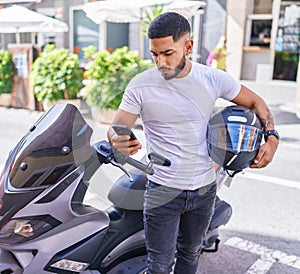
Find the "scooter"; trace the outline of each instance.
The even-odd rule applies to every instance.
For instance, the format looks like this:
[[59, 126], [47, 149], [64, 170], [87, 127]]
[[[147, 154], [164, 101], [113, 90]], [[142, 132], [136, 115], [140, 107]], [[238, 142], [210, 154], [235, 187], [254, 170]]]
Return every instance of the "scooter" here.
[[[143, 273], [146, 269], [147, 259], [143, 226], [143, 196], [148, 174], [153, 174], [156, 165], [170, 165], [169, 160], [156, 153], [149, 153], [147, 161], [142, 162], [118, 152], [105, 140], [90, 144], [92, 130], [75, 106], [68, 104], [58, 104], [53, 107], [34, 124], [9, 154], [0, 178], [0, 274], [82, 273], [99, 274]], [[125, 173], [114, 184], [110, 190], [108, 197], [112, 204], [104, 211], [83, 202], [90, 179], [102, 164], [110, 164], [119, 168]], [[217, 198], [215, 211], [203, 247], [203, 251], [214, 252], [218, 250], [219, 237], [218, 228], [228, 222], [232, 213], [231, 205]], [[219, 188], [229, 177], [219, 168], [217, 181]], [[128, 171], [123, 165], [130, 164], [134, 169]]]

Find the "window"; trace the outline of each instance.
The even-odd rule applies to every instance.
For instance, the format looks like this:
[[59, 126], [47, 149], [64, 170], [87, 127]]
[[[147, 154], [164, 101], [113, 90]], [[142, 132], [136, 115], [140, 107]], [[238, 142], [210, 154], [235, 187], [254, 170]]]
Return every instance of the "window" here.
[[272, 22], [272, 15], [270, 14], [253, 14], [248, 16], [247, 25], [246, 36], [245, 45], [248, 46], [270, 47], [271, 36]]

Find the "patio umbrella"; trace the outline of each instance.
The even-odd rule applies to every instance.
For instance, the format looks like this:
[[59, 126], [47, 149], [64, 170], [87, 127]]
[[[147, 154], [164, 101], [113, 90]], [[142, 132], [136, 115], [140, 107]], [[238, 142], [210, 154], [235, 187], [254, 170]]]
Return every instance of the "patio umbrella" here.
[[164, 10], [173, 10], [185, 13], [187, 17], [191, 17], [196, 13], [199, 8], [204, 6], [206, 2], [200, 1], [192, 1], [184, 0], [186, 1], [176, 0], [149, 0], [145, 1], [141, 0], [132, 0], [128, 1], [124, 0], [107, 0], [105, 1], [101, 1], [91, 2], [83, 5], [83, 9], [87, 16], [96, 23], [100, 24], [105, 21], [109, 22], [126, 23], [135, 22], [139, 22], [144, 19], [145, 11], [155, 5], [164, 5]]
[[[204, 1], [175, 0], [108, 0], [105, 1], [101, 1], [91, 2], [83, 5], [82, 9], [91, 20], [98, 24], [105, 22], [125, 23], [142, 22], [146, 15], [146, 11], [148, 11], [155, 5], [163, 5], [163, 11], [175, 11], [179, 12], [183, 14], [189, 18], [196, 14], [200, 8], [206, 5]], [[140, 48], [142, 45], [143, 39], [140, 39]]]
[[7, 8], [0, 9], [0, 33], [16, 33], [16, 42], [20, 44], [20, 33], [25, 32], [64, 32], [68, 31], [68, 26], [66, 23], [39, 13], [28, 9], [22, 6], [14, 5]]

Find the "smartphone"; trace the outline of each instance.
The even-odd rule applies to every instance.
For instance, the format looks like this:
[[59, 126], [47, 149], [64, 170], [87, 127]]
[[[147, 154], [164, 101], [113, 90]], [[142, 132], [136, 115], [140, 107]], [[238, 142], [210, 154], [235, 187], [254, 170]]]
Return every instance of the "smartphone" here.
[[115, 124], [113, 124], [112, 127], [117, 134], [120, 135], [129, 135], [130, 137], [129, 141], [133, 140], [136, 140], [137, 139], [133, 132], [132, 132], [131, 128], [125, 125]]

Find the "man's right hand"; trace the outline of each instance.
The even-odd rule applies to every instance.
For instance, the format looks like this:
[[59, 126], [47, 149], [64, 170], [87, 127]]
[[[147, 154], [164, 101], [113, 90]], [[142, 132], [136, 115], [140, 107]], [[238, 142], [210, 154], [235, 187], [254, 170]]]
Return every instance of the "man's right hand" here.
[[138, 152], [138, 150], [142, 148], [142, 146], [138, 139], [133, 140], [129, 141], [130, 137], [129, 135], [118, 135], [114, 132], [113, 132], [110, 139], [110, 142], [114, 148], [115, 148], [120, 152], [126, 155], [133, 155]]
[[[138, 150], [142, 148], [142, 146], [138, 140], [137, 139], [129, 141], [130, 137], [129, 135], [117, 135], [117, 134], [111, 126], [107, 132], [107, 136], [109, 141], [113, 147], [122, 153], [126, 155], [132, 155], [138, 152]], [[137, 114], [134, 114], [118, 109], [117, 113], [114, 118], [112, 124], [115, 124], [126, 125], [131, 128], [138, 116]]]

